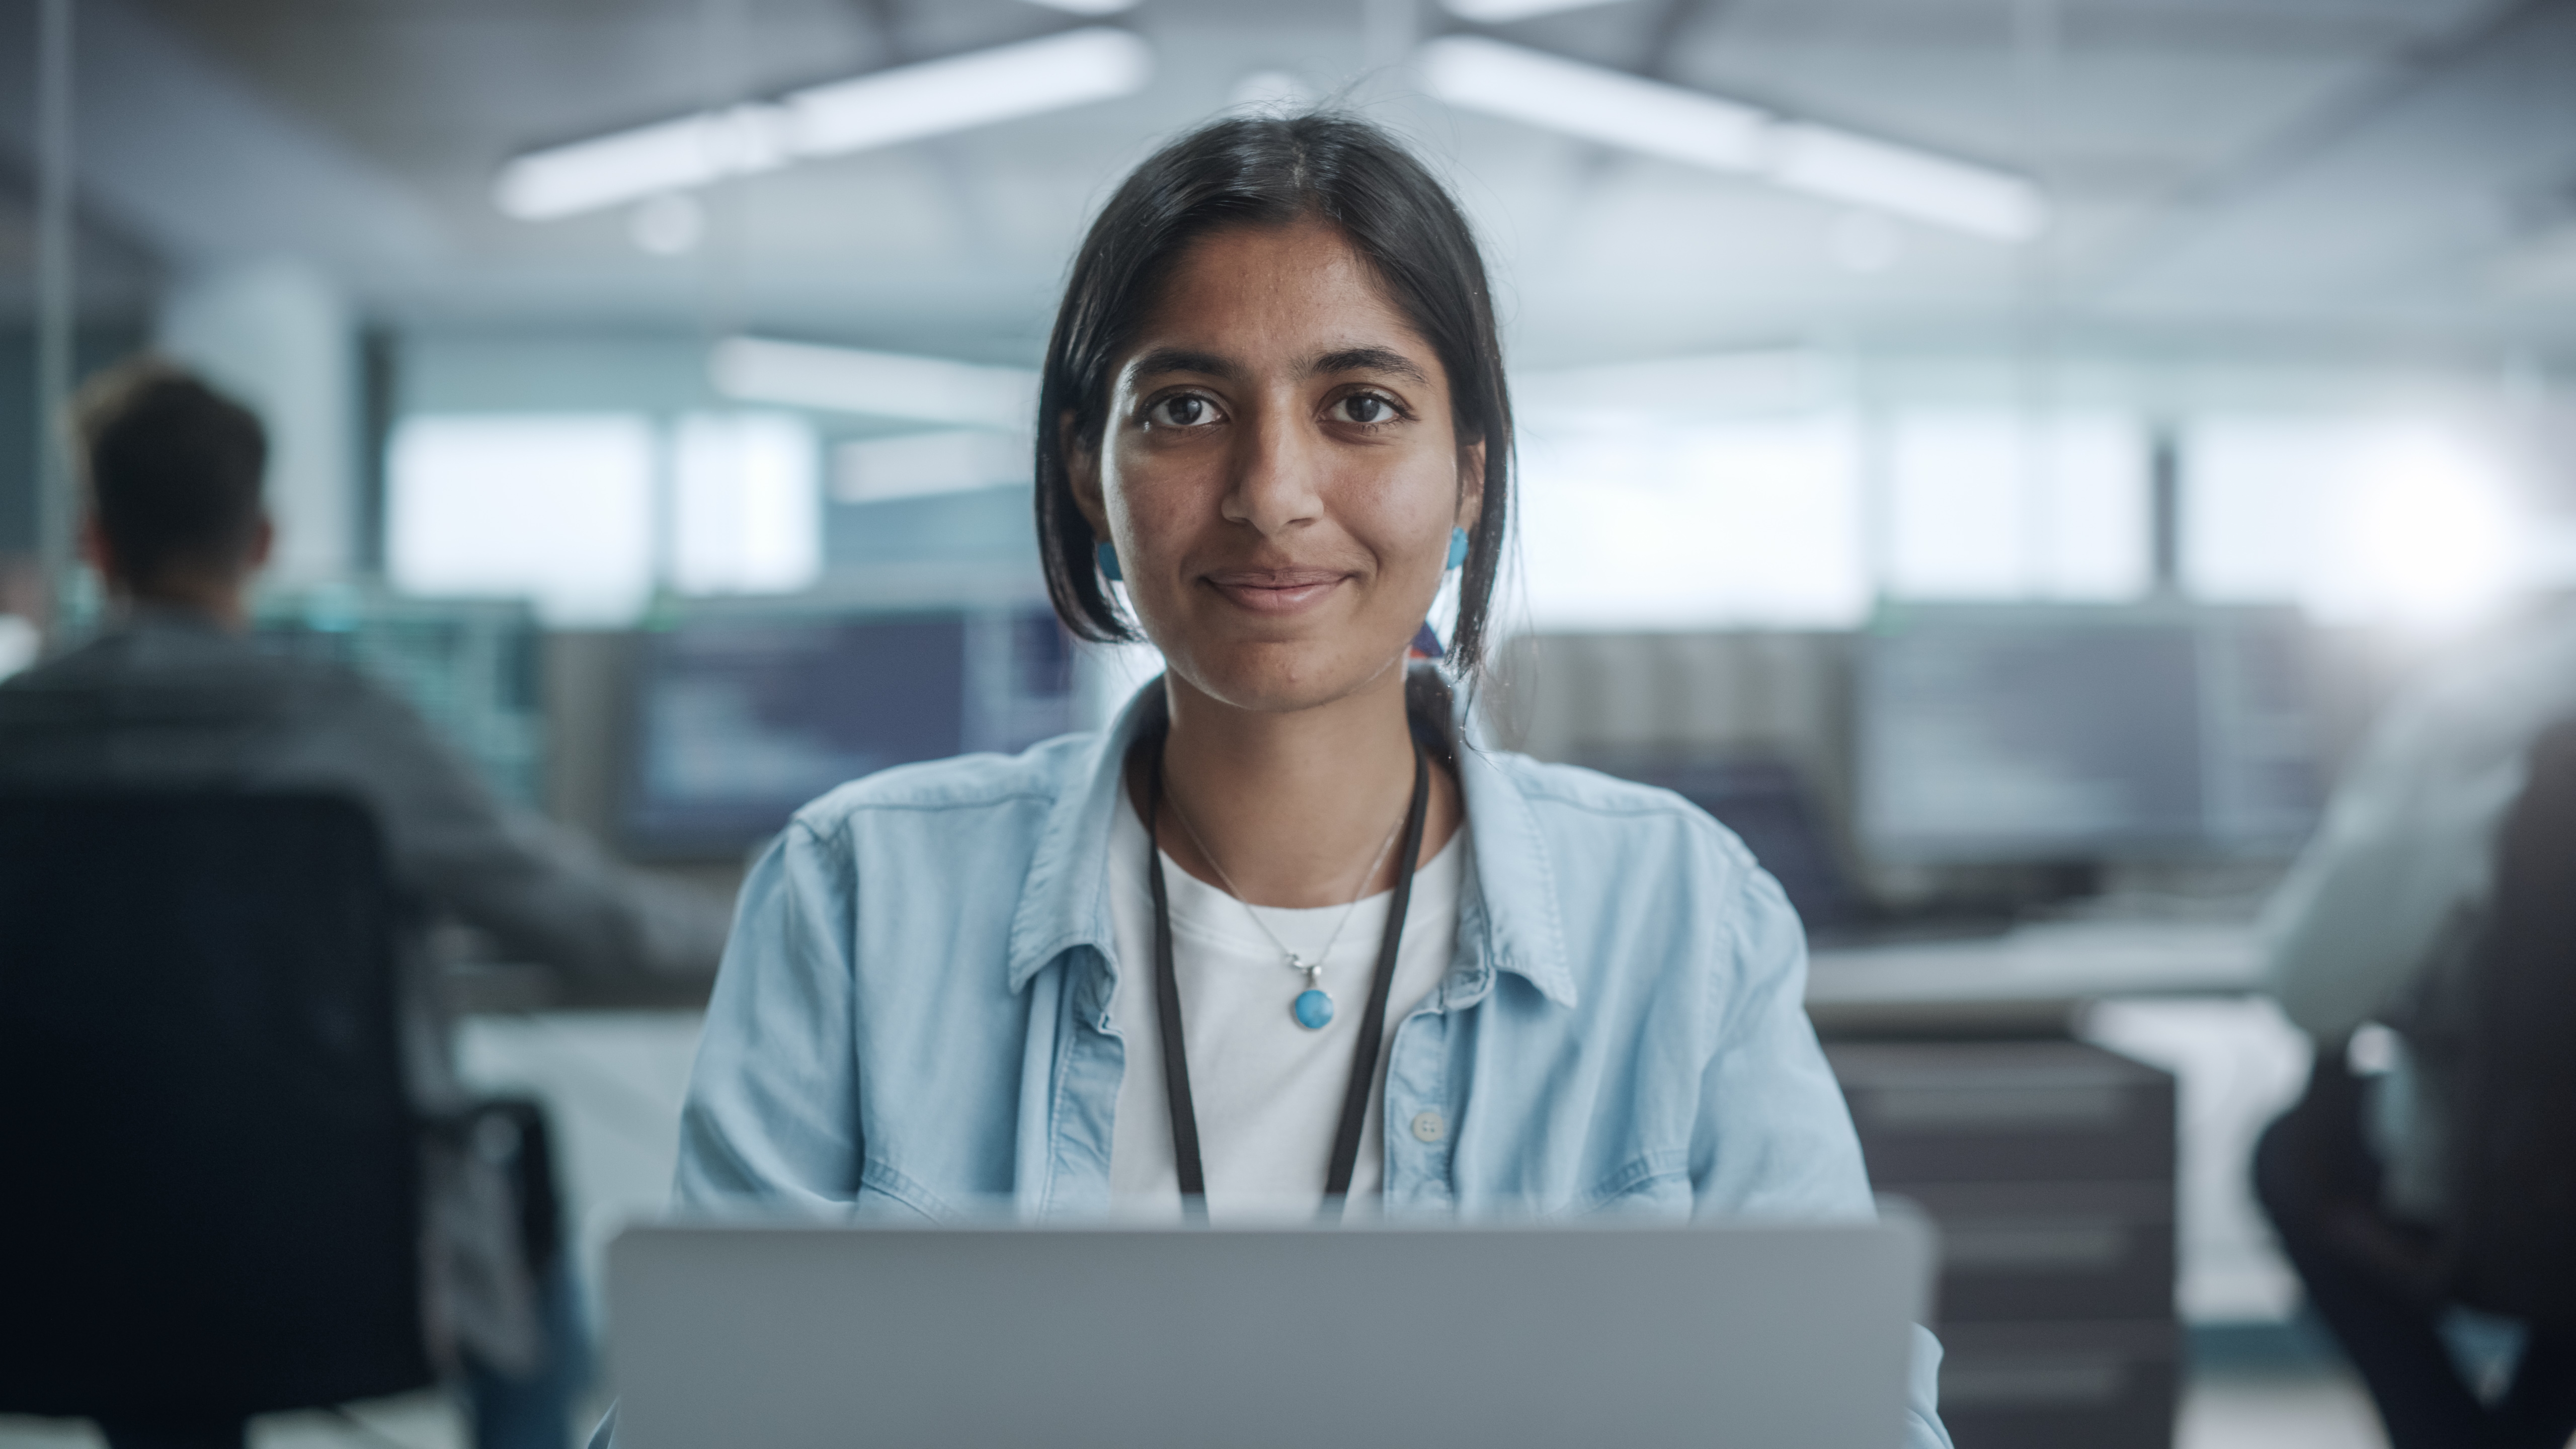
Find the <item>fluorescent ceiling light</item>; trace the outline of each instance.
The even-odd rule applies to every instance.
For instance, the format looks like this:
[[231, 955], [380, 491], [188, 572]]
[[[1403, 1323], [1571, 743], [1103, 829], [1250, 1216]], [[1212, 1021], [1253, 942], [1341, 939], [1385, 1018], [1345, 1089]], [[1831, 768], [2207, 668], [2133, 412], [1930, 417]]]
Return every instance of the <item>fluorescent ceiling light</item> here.
[[1762, 166], [1771, 116], [1755, 108], [1529, 49], [1477, 37], [1455, 36], [1433, 40], [1421, 49], [1422, 72], [1429, 92], [1444, 101], [1587, 139], [1728, 172], [1751, 172]]
[[793, 144], [799, 156], [823, 156], [887, 145], [1124, 95], [1141, 88], [1151, 76], [1152, 54], [1144, 40], [1122, 29], [1095, 28], [871, 74], [790, 94], [782, 104], [794, 119]]
[[745, 106], [651, 125], [518, 157], [504, 167], [495, 189], [495, 203], [506, 214], [528, 221], [565, 216], [651, 195], [699, 186], [732, 174], [751, 174], [785, 165], [781, 118], [774, 106]]
[[1503, 24], [1552, 13], [1599, 6], [1614, 0], [1446, 0], [1445, 8], [1461, 18], [1481, 24]]
[[834, 501], [856, 504], [1009, 485], [1028, 487], [1034, 469], [1030, 436], [989, 431], [934, 431], [844, 442], [835, 452], [831, 489]]
[[812, 159], [890, 145], [1129, 94], [1143, 87], [1152, 71], [1152, 51], [1142, 39], [1121, 29], [1087, 28], [1038, 40], [897, 68], [793, 92], [773, 102], [755, 102], [671, 120], [519, 156], [505, 166], [494, 188], [497, 206], [508, 215], [529, 220], [555, 218]]
[[2035, 237], [2046, 226], [2047, 207], [2036, 185], [2013, 174], [1823, 126], [1804, 123], [1784, 123], [1775, 128], [1770, 177], [1782, 186], [1820, 196], [1855, 203], [1980, 235], [2017, 243]]
[[2048, 203], [2034, 182], [2009, 172], [1816, 124], [1788, 121], [1751, 106], [1481, 37], [1453, 36], [1428, 42], [1419, 59], [1429, 93], [1454, 105], [1495, 114], [1576, 137], [1730, 173], [1762, 178], [1779, 186], [2007, 242], [2026, 241], [2046, 228]]
[[783, 404], [950, 426], [1022, 431], [1033, 425], [1038, 377], [1032, 370], [974, 365], [936, 358], [738, 336], [717, 343], [710, 358], [710, 377], [718, 393], [736, 400]]

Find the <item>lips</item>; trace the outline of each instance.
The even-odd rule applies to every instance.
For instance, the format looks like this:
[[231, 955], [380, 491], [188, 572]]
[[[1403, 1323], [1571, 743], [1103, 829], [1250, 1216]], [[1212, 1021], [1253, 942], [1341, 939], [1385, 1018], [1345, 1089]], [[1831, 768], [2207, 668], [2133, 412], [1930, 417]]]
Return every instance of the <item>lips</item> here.
[[1319, 605], [1350, 576], [1342, 571], [1316, 568], [1224, 569], [1203, 576], [1205, 583], [1247, 611], [1270, 615], [1291, 615]]

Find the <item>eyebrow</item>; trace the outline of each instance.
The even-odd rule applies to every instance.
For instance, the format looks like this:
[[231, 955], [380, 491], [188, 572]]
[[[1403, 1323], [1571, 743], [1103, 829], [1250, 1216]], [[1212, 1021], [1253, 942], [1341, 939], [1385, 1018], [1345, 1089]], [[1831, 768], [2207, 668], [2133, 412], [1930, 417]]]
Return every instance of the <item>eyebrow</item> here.
[[[1362, 346], [1320, 354], [1305, 369], [1308, 377], [1350, 372], [1376, 372], [1390, 374], [1421, 385], [1429, 381], [1421, 368], [1398, 351], [1378, 346]], [[1180, 372], [1237, 381], [1245, 374], [1240, 364], [1215, 354], [1179, 348], [1155, 348], [1138, 358], [1130, 374], [1138, 377]]]
[[1238, 364], [1214, 354], [1169, 347], [1153, 349], [1141, 356], [1133, 366], [1132, 375], [1143, 376], [1171, 373], [1189, 373], [1232, 380], [1240, 378], [1243, 370]]
[[1429, 380], [1420, 367], [1398, 352], [1382, 347], [1364, 346], [1330, 352], [1317, 357], [1308, 368], [1308, 376], [1348, 372], [1377, 372], [1391, 374], [1418, 384], [1427, 384]]

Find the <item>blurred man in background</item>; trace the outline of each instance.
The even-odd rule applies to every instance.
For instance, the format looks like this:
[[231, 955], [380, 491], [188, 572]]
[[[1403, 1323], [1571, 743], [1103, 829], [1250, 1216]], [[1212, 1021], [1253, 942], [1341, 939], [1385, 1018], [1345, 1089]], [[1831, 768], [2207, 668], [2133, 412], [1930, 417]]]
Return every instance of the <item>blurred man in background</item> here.
[[[721, 951], [728, 913], [721, 900], [621, 869], [580, 837], [499, 801], [406, 703], [339, 664], [263, 652], [249, 636], [249, 592], [275, 536], [262, 500], [267, 441], [259, 419], [184, 371], [148, 359], [114, 371], [83, 392], [78, 421], [86, 491], [82, 546], [112, 600], [111, 624], [92, 642], [0, 683], [0, 789], [230, 788], [337, 791], [357, 798], [375, 815], [397, 884], [421, 906], [448, 912], [491, 936], [507, 956], [586, 976], [711, 974]], [[467, 1368], [483, 1445], [559, 1445], [585, 1354], [566, 1282], [533, 1283], [522, 1268], [508, 1197], [462, 1164], [429, 1176], [433, 1319]], [[463, 1105], [424, 938], [406, 949], [406, 1067], [417, 1104], [431, 1113]]]
[[[2479, 1001], [2499, 942], [2499, 839], [2511, 817], [2532, 825], [2564, 814], [2576, 801], [2524, 798], [2538, 740], [2576, 717], [2576, 595], [2545, 598], [2479, 644], [2453, 654], [2388, 707], [2337, 792], [2323, 825], [2265, 914], [2271, 988], [2290, 1018], [2314, 1038], [2321, 1054], [2308, 1096], [2267, 1133], [2256, 1155], [2256, 1189], [2317, 1309], [2365, 1378], [2395, 1446], [2564, 1445], [2576, 1427], [2576, 1330], [2544, 1321], [2530, 1325], [2509, 1385], [2490, 1402], [2455, 1364], [2440, 1330], [2463, 1256], [2456, 1239], [2472, 1181], [2469, 1142], [2497, 1125], [2493, 1092], [2545, 1093], [2548, 1083], [2483, 1080], [2473, 1097], [2471, 1066], [2510, 1058]], [[2346, 1069], [2347, 1042], [2372, 1023], [2394, 1030], [2395, 1059], [2370, 1087]], [[2575, 888], [2576, 862], [2538, 863], [2559, 895]], [[2542, 996], [2576, 994], [2563, 971]], [[2576, 941], [2542, 945], [2576, 961]]]

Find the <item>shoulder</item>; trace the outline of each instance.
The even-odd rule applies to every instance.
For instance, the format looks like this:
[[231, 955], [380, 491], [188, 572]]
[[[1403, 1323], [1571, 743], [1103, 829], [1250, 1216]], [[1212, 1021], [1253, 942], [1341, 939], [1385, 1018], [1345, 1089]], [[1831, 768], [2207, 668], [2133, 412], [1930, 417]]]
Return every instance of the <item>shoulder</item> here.
[[1739, 874], [1756, 869], [1754, 858], [1738, 837], [1706, 810], [1670, 790], [1638, 783], [1579, 766], [1540, 762], [1521, 755], [1494, 753], [1486, 757], [1528, 810], [1546, 845], [1561, 859], [1586, 849], [1613, 848], [1624, 858], [1635, 852], [1650, 852], [1664, 860], [1664, 869]]
[[1713, 1006], [1719, 1019], [1733, 1015], [1733, 1003], [1794, 980], [1803, 967], [1803, 928], [1779, 887], [1738, 837], [1704, 809], [1674, 792], [1583, 769], [1497, 754], [1485, 757], [1506, 788], [1488, 805], [1522, 813], [1518, 830], [1501, 821], [1478, 820], [1480, 858], [1491, 907], [1534, 926], [1540, 910], [1553, 914], [1552, 928], [1532, 933], [1560, 941], [1565, 967], [1585, 998], [1656, 1012], [1682, 1000]]
[[90, 700], [168, 700], [219, 713], [297, 708], [367, 707], [392, 697], [350, 665], [313, 653], [285, 649], [207, 628], [146, 627], [114, 630], [87, 641], [0, 684], [0, 696], [23, 707], [77, 707]]
[[939, 820], [945, 828], [981, 817], [1010, 816], [1051, 806], [1079, 779], [1096, 745], [1097, 736], [1077, 733], [1045, 741], [1017, 755], [973, 754], [885, 769], [839, 786], [796, 811], [792, 825], [801, 831], [828, 841], [914, 821]]
[[[797, 810], [743, 887], [742, 916], [806, 921], [820, 958], [841, 960], [864, 975], [909, 979], [921, 961], [1002, 960], [1040, 853], [1099, 765], [1098, 736], [1073, 735], [1044, 742], [1016, 755], [974, 754], [881, 770], [841, 785]], [[1068, 868], [1082, 868], [1079, 851]]]

